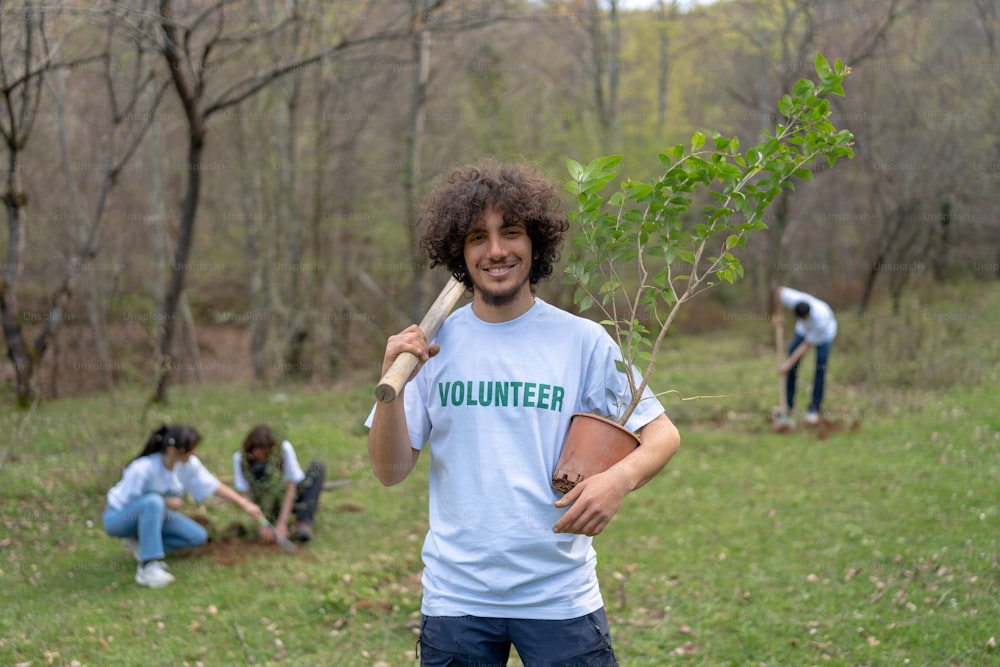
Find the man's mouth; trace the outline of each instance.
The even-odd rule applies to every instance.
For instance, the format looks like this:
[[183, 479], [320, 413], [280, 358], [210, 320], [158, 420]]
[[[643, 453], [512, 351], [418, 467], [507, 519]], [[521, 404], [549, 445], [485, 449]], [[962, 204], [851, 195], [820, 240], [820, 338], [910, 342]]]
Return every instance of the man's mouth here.
[[486, 273], [493, 276], [501, 276], [511, 271], [515, 268], [516, 264], [505, 264], [501, 265], [497, 265], [486, 267], [482, 270]]

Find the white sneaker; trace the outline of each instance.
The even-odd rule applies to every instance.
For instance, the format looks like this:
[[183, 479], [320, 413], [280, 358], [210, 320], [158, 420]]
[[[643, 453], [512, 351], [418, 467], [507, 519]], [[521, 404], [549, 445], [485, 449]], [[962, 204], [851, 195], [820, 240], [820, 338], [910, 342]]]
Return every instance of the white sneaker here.
[[158, 588], [163, 587], [175, 581], [175, 577], [166, 571], [167, 565], [163, 561], [156, 560], [148, 562], [145, 566], [140, 564], [137, 570], [135, 580], [138, 584], [152, 588]]
[[122, 538], [122, 542], [133, 555], [137, 562], [141, 562], [140, 547], [138, 540], [135, 538], [128, 537]]
[[807, 424], [813, 425], [818, 424], [820, 420], [819, 413], [815, 410], [810, 409], [807, 412], [804, 419]]

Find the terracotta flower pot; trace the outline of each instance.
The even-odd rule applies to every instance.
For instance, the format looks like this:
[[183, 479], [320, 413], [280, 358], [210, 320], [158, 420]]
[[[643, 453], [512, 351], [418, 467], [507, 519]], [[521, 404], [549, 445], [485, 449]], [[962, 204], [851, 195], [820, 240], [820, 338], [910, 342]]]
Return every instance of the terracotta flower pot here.
[[589, 413], [576, 413], [572, 415], [570, 425], [559, 460], [553, 473], [551, 483], [556, 490], [565, 493], [587, 477], [604, 471], [622, 459], [639, 445], [638, 436], [612, 420]]

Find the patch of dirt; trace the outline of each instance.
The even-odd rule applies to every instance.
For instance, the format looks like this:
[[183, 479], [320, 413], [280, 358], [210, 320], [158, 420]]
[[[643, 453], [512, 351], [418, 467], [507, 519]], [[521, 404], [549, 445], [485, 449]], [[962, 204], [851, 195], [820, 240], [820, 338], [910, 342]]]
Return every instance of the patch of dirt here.
[[859, 418], [855, 418], [849, 423], [840, 420], [822, 416], [818, 424], [808, 424], [801, 422], [794, 427], [776, 421], [773, 416], [768, 416], [767, 421], [770, 431], [781, 434], [788, 434], [799, 430], [813, 433], [820, 440], [824, 440], [835, 434], [845, 432], [852, 432], [860, 429], [862, 422]]
[[259, 541], [243, 523], [234, 522], [220, 529], [216, 528], [209, 520], [202, 516], [190, 516], [196, 521], [205, 527], [209, 534], [209, 542], [196, 550], [200, 557], [207, 557], [222, 565], [229, 567], [243, 562], [247, 560], [268, 559], [278, 557], [288, 557], [277, 544], [267, 544]]
[[843, 422], [823, 417], [817, 425], [807, 425], [807, 428], [815, 431], [818, 439], [823, 440], [837, 433], [845, 431], [855, 431], [861, 427], [861, 420], [856, 418], [849, 424], [845, 425]]

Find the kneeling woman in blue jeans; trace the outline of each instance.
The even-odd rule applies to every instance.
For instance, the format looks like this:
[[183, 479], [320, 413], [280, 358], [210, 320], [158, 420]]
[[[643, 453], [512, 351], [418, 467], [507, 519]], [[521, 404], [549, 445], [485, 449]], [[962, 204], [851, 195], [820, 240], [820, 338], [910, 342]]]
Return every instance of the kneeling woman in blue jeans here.
[[135, 580], [141, 585], [158, 588], [175, 581], [162, 560], [168, 551], [199, 546], [207, 542], [207, 533], [201, 525], [178, 511], [182, 508], [184, 492], [189, 493], [198, 503], [215, 494], [239, 506], [256, 520], [264, 515], [259, 507], [224, 484], [207, 469], [193, 453], [201, 437], [194, 428], [184, 425], [164, 425], [153, 431], [142, 452], [126, 466], [122, 478], [107, 494], [107, 507], [103, 515], [104, 528], [110, 536], [123, 538], [139, 562]]

